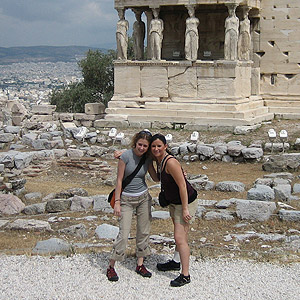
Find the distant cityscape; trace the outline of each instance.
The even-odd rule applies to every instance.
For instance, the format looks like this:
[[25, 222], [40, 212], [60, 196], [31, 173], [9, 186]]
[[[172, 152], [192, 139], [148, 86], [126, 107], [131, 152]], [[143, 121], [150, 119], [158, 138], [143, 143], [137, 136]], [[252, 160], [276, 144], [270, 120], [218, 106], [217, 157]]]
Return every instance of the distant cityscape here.
[[[89, 48], [87, 47], [42, 47], [43, 51], [38, 47], [23, 47], [26, 54], [26, 59], [24, 63], [24, 52], [20, 51], [20, 56], [14, 54], [13, 63], [7, 63], [7, 58], [0, 60], [0, 101], [15, 100], [19, 100], [24, 101], [28, 104], [43, 103], [49, 103], [49, 98], [50, 94], [53, 89], [62, 87], [71, 83], [83, 81], [82, 74], [78, 66], [78, 61], [84, 57]], [[37, 52], [36, 48], [39, 48], [39, 57], [35, 56]], [[0, 48], [0, 52], [4, 50], [9, 48]], [[54, 53], [50, 51], [55, 48]], [[98, 50], [106, 51], [104, 48]], [[64, 53], [63, 60], [61, 53]], [[31, 53], [29, 48], [33, 48]], [[68, 50], [71, 50], [67, 56]]]

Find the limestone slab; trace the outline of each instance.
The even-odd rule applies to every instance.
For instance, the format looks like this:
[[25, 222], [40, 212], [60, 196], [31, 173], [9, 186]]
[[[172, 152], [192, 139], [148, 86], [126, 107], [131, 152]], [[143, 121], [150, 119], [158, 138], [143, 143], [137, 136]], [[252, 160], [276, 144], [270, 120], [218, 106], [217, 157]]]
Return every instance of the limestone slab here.
[[116, 95], [120, 95], [130, 97], [139, 97], [141, 93], [140, 92], [140, 67], [138, 66], [133, 66], [115, 65], [114, 68], [114, 94]]
[[176, 67], [178, 68], [168, 68], [169, 86], [169, 96], [171, 97], [175, 96], [186, 97], [196, 97], [197, 95], [197, 82], [196, 69], [187, 67], [187, 68], [182, 67], [182, 68]]
[[142, 93], [141, 93], [143, 97], [168, 97], [168, 73], [167, 68], [163, 67], [152, 66], [154, 67], [144, 68], [141, 71], [141, 89]]

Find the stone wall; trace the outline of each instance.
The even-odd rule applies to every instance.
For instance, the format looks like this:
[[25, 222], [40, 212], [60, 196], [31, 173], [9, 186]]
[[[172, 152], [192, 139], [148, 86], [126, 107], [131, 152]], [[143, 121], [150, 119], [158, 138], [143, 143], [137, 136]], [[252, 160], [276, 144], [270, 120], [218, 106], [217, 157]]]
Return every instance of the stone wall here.
[[295, 100], [300, 100], [300, 21], [300, 0], [268, 0], [261, 2], [260, 25], [260, 49], [255, 54], [259, 59], [261, 74], [261, 93], [265, 99]]

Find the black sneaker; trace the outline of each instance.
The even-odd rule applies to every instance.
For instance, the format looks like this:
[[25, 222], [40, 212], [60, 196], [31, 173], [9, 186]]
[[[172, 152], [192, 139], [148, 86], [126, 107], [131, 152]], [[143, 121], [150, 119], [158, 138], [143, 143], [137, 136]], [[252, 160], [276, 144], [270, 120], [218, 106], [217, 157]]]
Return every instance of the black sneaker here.
[[169, 260], [168, 262], [164, 263], [158, 263], [157, 265], [157, 269], [160, 271], [179, 271], [180, 269], [180, 262], [178, 262], [178, 263], [173, 260]]
[[107, 270], [106, 275], [109, 281], [118, 281], [119, 278], [114, 268], [110, 266], [109, 267]]
[[141, 276], [150, 278], [152, 275], [152, 273], [147, 270], [146, 267], [142, 264], [141, 266], [137, 266], [136, 268], [136, 272], [141, 275]]
[[190, 277], [190, 275], [186, 276], [185, 276], [182, 274], [180, 274], [177, 278], [171, 281], [170, 284], [173, 287], [180, 287], [191, 282]]

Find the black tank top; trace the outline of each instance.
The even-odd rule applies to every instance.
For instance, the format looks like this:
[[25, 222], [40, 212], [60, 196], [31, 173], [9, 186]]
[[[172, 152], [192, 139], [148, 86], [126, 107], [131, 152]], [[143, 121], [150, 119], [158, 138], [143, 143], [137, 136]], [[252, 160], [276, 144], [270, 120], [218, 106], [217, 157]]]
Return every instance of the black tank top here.
[[[182, 204], [180, 196], [180, 193], [179, 188], [173, 177], [165, 171], [168, 160], [172, 158], [177, 159], [171, 155], [169, 155], [162, 162], [162, 168], [160, 177], [161, 183], [161, 189], [164, 193], [166, 198], [170, 203], [175, 204]], [[186, 177], [184, 176], [186, 184], [186, 189], [188, 196], [188, 203], [189, 203], [193, 202], [196, 198], [197, 196], [197, 192], [186, 179]], [[182, 168], [180, 172], [183, 172]]]
[[178, 199], [180, 199], [180, 195], [178, 186], [173, 178], [170, 174], [166, 173], [166, 165], [169, 159], [174, 158], [174, 159], [176, 158], [170, 155], [166, 159], [163, 166], [162, 165], [161, 178], [161, 182], [162, 190], [164, 191], [166, 199], [171, 203], [178, 202]]

